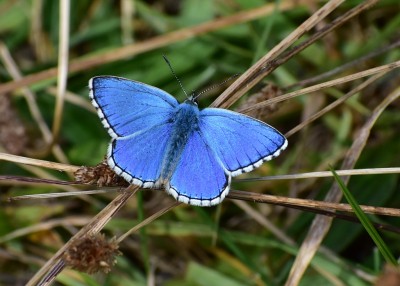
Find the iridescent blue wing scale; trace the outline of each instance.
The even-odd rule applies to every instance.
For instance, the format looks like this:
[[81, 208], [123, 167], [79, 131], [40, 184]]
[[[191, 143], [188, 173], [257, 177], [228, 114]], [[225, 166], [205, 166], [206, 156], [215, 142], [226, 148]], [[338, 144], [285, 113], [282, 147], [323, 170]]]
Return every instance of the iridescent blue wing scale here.
[[111, 137], [113, 138], [108, 148], [107, 161], [110, 167], [129, 182], [143, 187], [154, 187], [160, 175], [162, 162], [171, 130], [170, 120], [175, 108], [179, 105], [175, 98], [160, 89], [138, 82], [111, 76], [101, 76], [92, 78], [89, 82], [90, 96], [101, 120]]
[[162, 161], [164, 157], [166, 147], [171, 134], [171, 123], [165, 123], [161, 125], [155, 126], [145, 132], [139, 132], [131, 136], [121, 137], [123, 138], [113, 139], [108, 149], [107, 160], [109, 165], [117, 174], [121, 176], [127, 181], [132, 184], [147, 188], [151, 188], [157, 186], [157, 181], [161, 173]]
[[239, 113], [223, 109], [213, 108], [206, 108], [200, 112], [200, 122], [199, 124], [201, 132], [208, 144], [222, 163], [223, 167], [234, 177], [242, 173], [249, 172], [263, 163], [279, 155], [287, 146], [287, 140], [280, 132], [263, 122]]
[[216, 156], [209, 146], [200, 132], [194, 131], [185, 146], [175, 170], [171, 178], [168, 186], [166, 186], [167, 192], [174, 196], [177, 200], [188, 204], [202, 206], [211, 206], [220, 203], [228, 193], [231, 177], [229, 173], [225, 170]]
[[142, 131], [163, 123], [169, 118], [172, 110], [179, 105], [174, 97], [162, 90], [152, 86], [118, 77], [108, 76], [99, 76], [93, 78], [89, 81], [90, 97], [94, 105], [103, 124], [112, 138], [122, 137], [131, 135], [135, 132]]

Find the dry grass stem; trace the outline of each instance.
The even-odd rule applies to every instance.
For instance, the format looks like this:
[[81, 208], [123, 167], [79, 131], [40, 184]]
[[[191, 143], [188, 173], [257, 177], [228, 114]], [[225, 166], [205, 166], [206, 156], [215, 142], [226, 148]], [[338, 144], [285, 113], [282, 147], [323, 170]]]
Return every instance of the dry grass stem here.
[[[273, 12], [275, 8], [275, 4], [268, 4], [251, 10], [239, 12], [233, 15], [221, 18], [202, 24], [193, 27], [185, 28], [163, 35], [157, 36], [149, 40], [139, 43], [135, 43], [100, 54], [90, 56], [86, 56], [71, 61], [69, 67], [70, 74], [99, 66], [122, 59], [127, 58], [175, 43], [181, 41], [214, 31], [234, 25], [250, 21], [263, 17]], [[6, 83], [0, 85], [0, 93], [10, 92], [16, 89], [36, 83], [43, 80], [54, 79], [57, 75], [57, 67], [26, 76], [19, 80]], [[281, 11], [287, 10], [299, 4], [286, 1], [278, 6]]]
[[26, 195], [11, 197], [7, 200], [12, 201], [17, 201], [35, 199], [48, 199], [64, 197], [75, 196], [90, 195], [107, 193], [116, 192], [119, 190], [115, 189], [110, 190], [110, 189], [105, 190], [101, 189], [103, 190], [86, 190], [74, 191], [70, 191], [66, 193], [64, 192], [60, 193], [54, 193]]
[[325, 88], [331, 87], [351, 81], [365, 77], [385, 72], [388, 72], [400, 67], [400, 60], [392, 63], [381, 66], [360, 72], [340, 78], [329, 81], [309, 87], [296, 91], [281, 95], [281, 96], [264, 101], [265, 102], [258, 103], [248, 108], [239, 110], [239, 112], [244, 113], [251, 111], [255, 109], [263, 108], [269, 105], [291, 99], [301, 95], [307, 94], [324, 89]]
[[5, 242], [19, 237], [28, 235], [34, 233], [51, 229], [58, 226], [71, 226], [69, 225], [77, 226], [81, 226], [87, 224], [92, 218], [79, 216], [80, 217], [66, 217], [59, 219], [54, 219], [43, 222], [30, 226], [23, 228], [18, 229], [1, 237], [0, 238], [0, 243], [5, 243]]
[[58, 56], [57, 93], [54, 115], [53, 126], [52, 125], [53, 140], [49, 146], [49, 150], [55, 145], [58, 140], [60, 129], [62, 122], [66, 88], [67, 84], [68, 74], [69, 50], [69, 46], [70, 6], [70, 0], [61, 0], [59, 9], [60, 19], [59, 31], [60, 41]]
[[[51, 131], [48, 127], [41, 113], [36, 101], [36, 95], [27, 88], [23, 88], [22, 92], [26, 100], [31, 114], [33, 118], [40, 130], [46, 143], [49, 144], [52, 142], [52, 135]], [[3, 42], [0, 42], [0, 55], [5, 67], [14, 80], [19, 80], [23, 77], [19, 70], [17, 65], [9, 52], [8, 48], [4, 44]], [[63, 163], [67, 163], [68, 161], [66, 156], [59, 145], [55, 144], [52, 150], [54, 155], [59, 161]]]
[[[332, 218], [324, 216], [317, 216], [314, 220], [305, 239], [300, 248], [299, 252], [291, 269], [286, 285], [297, 285], [309, 264], [312, 258], [315, 254], [327, 233], [332, 223]], [[361, 153], [365, 146], [371, 130], [378, 118], [390, 103], [399, 98], [400, 94], [400, 88], [397, 88], [382, 101], [374, 110], [372, 114], [361, 129], [358, 136], [353, 143], [342, 165], [342, 169], [348, 169], [353, 168]], [[333, 184], [326, 197], [326, 202], [338, 202], [342, 196], [342, 192], [337, 184]], [[350, 177], [347, 176], [342, 179], [347, 184]]]
[[[96, 110], [94, 109], [93, 105], [84, 98], [67, 90], [65, 93], [65, 101], [79, 107], [88, 111], [95, 114]], [[51, 86], [46, 89], [46, 91], [50, 94], [56, 96], [57, 96], [57, 88]]]
[[353, 89], [349, 92], [344, 95], [330, 104], [314, 114], [286, 133], [284, 134], [287, 138], [291, 136], [305, 127], [317, 119], [321, 117], [325, 114], [332, 110], [336, 107], [343, 103], [348, 99], [354, 95], [358, 93], [373, 83], [386, 74], [387, 73], [381, 73], [373, 76]]
[[73, 172], [77, 171], [80, 167], [76, 166], [59, 163], [51, 162], [43, 160], [36, 159], [20, 156], [4, 153], [0, 153], [0, 160], [2, 160], [16, 163], [35, 166], [52, 169], [60, 171], [69, 172]]
[[46, 187], [52, 187], [55, 185], [72, 185], [76, 184], [74, 182], [58, 180], [32, 177], [15, 176], [9, 175], [3, 175], [1, 176], [0, 177], [0, 184], [5, 185], [20, 185], [29, 186], [40, 185]]
[[[129, 219], [119, 213], [140, 187], [129, 184], [108, 166], [98, 140], [107, 140], [100, 124], [87, 128], [97, 114], [87, 95], [83, 97], [86, 79], [96, 73], [121, 75], [133, 67], [132, 78], [162, 88], [173, 94], [160, 66], [151, 61], [157, 48], [170, 49], [171, 57], [176, 57], [177, 70], [191, 79], [189, 89], [201, 90], [216, 72], [223, 71], [231, 74], [243, 71], [250, 61], [264, 56], [243, 74], [212, 103], [211, 107], [228, 108], [275, 70], [273, 87], [263, 89], [237, 111], [244, 113], [253, 111], [269, 117], [274, 112], [271, 122], [279, 130], [295, 126], [284, 135], [292, 139], [292, 148], [276, 161], [283, 166], [265, 165], [258, 171], [272, 170], [269, 174], [289, 174], [232, 180], [238, 182], [292, 180], [283, 182], [256, 183], [253, 192], [230, 190], [227, 198], [236, 205], [228, 209], [224, 203], [213, 209], [180, 206], [181, 202], [170, 200], [165, 204], [157, 198], [168, 193], [152, 194], [144, 200], [138, 199], [138, 210], [126, 209], [139, 215], [131, 229], [112, 241], [117, 254], [119, 243], [123, 242], [141, 266], [134, 275], [122, 279], [147, 279], [148, 284], [164, 283], [170, 276], [191, 283], [192, 267], [210, 268], [210, 262], [242, 272], [231, 279], [263, 285], [279, 277], [280, 284], [288, 274], [287, 264], [292, 266], [285, 286], [298, 286], [309, 265], [322, 278], [334, 285], [346, 285], [345, 276], [373, 283], [375, 276], [357, 264], [321, 245], [331, 226], [333, 218], [359, 222], [350, 204], [341, 203], [342, 193], [334, 181], [327, 165], [341, 166], [337, 172], [348, 185], [351, 176], [361, 175], [373, 177], [354, 178], [354, 182], [388, 177], [387, 185], [378, 186], [381, 191], [393, 191], [392, 176], [375, 176], [386, 174], [400, 174], [400, 167], [376, 168], [360, 168], [374, 166], [396, 166], [399, 160], [374, 155], [374, 162], [359, 160], [372, 155], [369, 147], [374, 148], [397, 138], [393, 128], [396, 118], [387, 106], [400, 97], [397, 74], [400, 63], [394, 49], [400, 46], [398, 37], [389, 36], [393, 23], [379, 14], [392, 8], [392, 0], [365, 15], [359, 15], [380, 1], [368, 0], [350, 4], [343, 0], [329, 0], [322, 4], [312, 0], [282, 1], [224, 16], [245, 6], [226, 2], [211, 6], [192, 17], [196, 7], [168, 3], [138, 3], [128, 0], [108, 5], [99, 1], [78, 7], [70, 14], [71, 0], [62, 0], [51, 6], [40, 0], [29, 3], [30, 15], [27, 19], [13, 6], [15, 1], [0, 5], [0, 15], [8, 16], [8, 9], [17, 15], [14, 23], [0, 25], [0, 32], [10, 36], [0, 42], [0, 59], [4, 65], [2, 78], [9, 81], [0, 83], [0, 96], [4, 96], [3, 109], [13, 111], [0, 122], [10, 130], [20, 121], [24, 136], [9, 136], [3, 132], [0, 154], [7, 175], [0, 176], [0, 186], [5, 190], [2, 202], [8, 200], [3, 217], [16, 218], [15, 224], [5, 221], [0, 256], [33, 267], [41, 267], [25, 285], [52, 285], [62, 271], [68, 279], [84, 281], [77, 271], [93, 273], [69, 263], [69, 257], [84, 266], [78, 243], [90, 236], [102, 236], [105, 244], [109, 242], [101, 232], [111, 219], [129, 225]], [[359, 206], [365, 213], [377, 216], [384, 222], [400, 217], [400, 208], [380, 207], [382, 201], [374, 198]], [[37, 239], [43, 233], [61, 241], [68, 241], [54, 254], [49, 250], [36, 252], [49, 241]], [[297, 98], [296, 104], [287, 104], [281, 109], [270, 105], [315, 92], [322, 96]], [[171, 216], [179, 221], [167, 226], [154, 221], [172, 210]], [[194, 57], [188, 63], [172, 48], [185, 45], [187, 54]], [[400, 234], [400, 227], [375, 223], [378, 229]], [[297, 197], [314, 198], [333, 181], [326, 197], [321, 201]], [[344, 76], [294, 91], [293, 87], [307, 86], [343, 72]], [[93, 157], [103, 161], [95, 166], [75, 166], [67, 163], [93, 162]], [[158, 235], [167, 235], [172, 242], [166, 248], [158, 248], [157, 242], [166, 239]], [[110, 255], [110, 260], [93, 259], [104, 263], [109, 271], [115, 263], [115, 256]], [[309, 227], [310, 218], [299, 216], [299, 210], [317, 214]], [[132, 234], [153, 223], [138, 239], [130, 239]], [[48, 204], [37, 199], [51, 199], [50, 206], [57, 209], [42, 210], [40, 204]], [[109, 132], [121, 123], [117, 118], [118, 123], [109, 122], [108, 131], [115, 140], [117, 132]], [[391, 26], [362, 26], [372, 19]], [[111, 234], [120, 231], [119, 225], [110, 223], [106, 228]], [[20, 195], [28, 186], [34, 193], [58, 190], [51, 193]], [[266, 245], [265, 253], [247, 253], [247, 244], [257, 251]], [[310, 71], [319, 71], [338, 66], [325, 73], [311, 78]], [[28, 212], [33, 215], [28, 226], [20, 217]], [[264, 186], [284, 196], [264, 195]], [[75, 214], [59, 218], [62, 207]], [[66, 203], [53, 198], [77, 196]], [[296, 82], [300, 76], [306, 79], [284, 88], [278, 86]], [[30, 28], [19, 31], [18, 23], [28, 24]], [[296, 236], [307, 234], [300, 247]], [[48, 17], [49, 12], [59, 8], [59, 15]], [[290, 62], [281, 66], [297, 55], [301, 58], [296, 63]], [[94, 218], [88, 214], [97, 209], [102, 209]], [[378, 40], [365, 40], [370, 35], [382, 37]], [[110, 120], [106, 111], [101, 117], [103, 122]], [[116, 273], [110, 272], [109, 280], [115, 282]], [[176, 246], [180, 255], [169, 255]], [[63, 126], [63, 118], [75, 123]], [[264, 211], [273, 207], [273, 217]], [[358, 58], [343, 65], [341, 60]], [[348, 25], [324, 37], [343, 24]], [[242, 33], [249, 42], [239, 41]], [[376, 121], [385, 110], [381, 120], [375, 128]], [[296, 173], [300, 170], [311, 170], [316, 172]], [[198, 76], [199, 67], [207, 69]], [[312, 13], [294, 32], [294, 28]], [[120, 69], [118, 61], [126, 60]], [[282, 16], [278, 11], [290, 11]], [[10, 32], [22, 32], [16, 37]], [[51, 257], [45, 261], [36, 257]], [[282, 41], [271, 49], [272, 43]], [[347, 91], [338, 90], [341, 84]], [[254, 20], [258, 22], [239, 25]], [[175, 27], [174, 31], [161, 33]], [[217, 35], [202, 36], [213, 32]], [[348, 144], [354, 138], [350, 150]], [[190, 234], [190, 239], [181, 235]], [[52, 122], [51, 129], [46, 121]], [[372, 127], [374, 132], [369, 140]]]
[[[40, 285], [50, 285], [50, 284], [62, 270], [64, 266], [61, 258], [66, 249], [70, 246], [73, 241], [78, 239], [86, 235], [90, 234], [94, 234], [100, 232], [105, 225], [123, 206], [129, 198], [133, 196], [136, 192], [138, 188], [133, 186], [129, 186], [124, 192], [120, 194], [102, 210], [85, 226], [75, 235], [60, 249], [57, 252], [52, 258], [48, 260], [44, 266], [29, 280], [27, 286]], [[39, 280], [44, 277], [42, 281], [39, 284]], [[45, 276], [46, 272], [49, 275]]]
[[256, 78], [260, 71], [264, 69], [268, 62], [271, 62], [275, 59], [304, 34], [315, 26], [344, 1], [342, 0], [331, 0], [310, 17], [302, 24], [264, 56], [255, 64], [244, 73], [215, 100], [211, 105], [213, 107], [227, 108], [239, 99], [242, 95], [253, 87], [258, 81]]
[[[227, 197], [231, 199], [236, 199], [260, 203], [265, 203], [289, 207], [299, 207], [306, 208], [309, 210], [317, 210], [340, 211], [349, 213], [353, 213], [353, 210], [350, 205], [346, 204], [324, 201], [319, 201], [304, 199], [293, 198], [276, 196], [256, 193], [245, 191], [231, 190]], [[389, 208], [369, 206], [363, 206], [359, 205], [365, 213], [378, 215], [400, 217], [400, 209], [394, 208]]]
[[280, 240], [287, 244], [292, 246], [296, 244], [295, 241], [285, 234], [281, 229], [277, 227], [264, 216], [257, 211], [244, 201], [240, 200], [235, 200], [234, 203], [244, 211], [248, 215], [253, 219], [256, 221], [265, 228], [267, 229]]
[[182, 204], [183, 203], [177, 202], [179, 201], [175, 201], [158, 211], [152, 215], [148, 217], [140, 223], [138, 224], [127, 232], [119, 237], [117, 240], [118, 243], [122, 242], [124, 239], [141, 228], [147, 225], [158, 218], [164, 214], [168, 212], [174, 208]]
[[358, 68], [361, 66], [365, 65], [367, 61], [372, 59], [378, 56], [386, 53], [392, 50], [400, 47], [400, 41], [399, 39], [386, 46], [380, 48], [366, 55], [344, 64], [331, 70], [311, 78], [302, 80], [292, 85], [286, 87], [285, 90], [288, 90], [297, 87], [308, 86], [326, 79], [343, 72], [350, 69], [354, 68]]
[[[294, 174], [280, 175], [260, 177], [256, 178], [241, 179], [237, 179], [234, 181], [255, 181], [284, 180], [305, 179], [316, 178], [329, 177], [333, 177], [332, 172], [328, 171], [321, 171], [319, 172], [313, 172]], [[396, 174], [400, 173], [400, 167], [394, 167], [392, 168], [378, 168], [360, 169], [340, 170], [336, 171], [339, 175], [343, 176], [348, 175], [346, 176], [357, 175], [366, 175], [389, 174]]]
[[122, 0], [121, 3], [121, 21], [122, 41], [124, 45], [132, 44], [134, 40], [132, 35], [134, 34], [134, 27], [131, 23], [133, 22], [133, 17], [135, 13], [135, 3], [134, 1], [126, 0]]

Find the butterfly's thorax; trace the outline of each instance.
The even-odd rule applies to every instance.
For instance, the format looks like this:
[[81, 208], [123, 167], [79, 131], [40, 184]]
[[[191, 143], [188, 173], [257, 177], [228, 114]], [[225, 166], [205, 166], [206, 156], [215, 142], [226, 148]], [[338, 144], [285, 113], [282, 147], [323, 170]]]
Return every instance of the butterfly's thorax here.
[[166, 184], [170, 179], [178, 163], [180, 158], [188, 139], [195, 130], [198, 130], [199, 110], [196, 104], [189, 100], [188, 100], [178, 106], [173, 114], [170, 119], [170, 123], [172, 124], [172, 130], [170, 139], [169, 143], [166, 147], [165, 154], [162, 165], [161, 170], [161, 175], [158, 181], [162, 185]]

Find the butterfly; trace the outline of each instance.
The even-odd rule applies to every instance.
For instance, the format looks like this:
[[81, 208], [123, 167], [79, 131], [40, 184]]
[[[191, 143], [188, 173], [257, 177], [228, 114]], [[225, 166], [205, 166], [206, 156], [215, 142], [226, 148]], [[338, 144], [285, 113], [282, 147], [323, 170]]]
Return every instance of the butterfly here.
[[98, 76], [90, 79], [89, 84], [91, 100], [104, 126], [112, 138], [107, 151], [107, 163], [111, 169], [130, 183], [145, 188], [163, 188], [178, 201], [195, 206], [212, 206], [220, 203], [229, 192], [232, 177], [248, 172], [277, 156], [287, 147], [287, 140], [279, 131], [263, 122], [242, 114], [219, 108], [207, 108], [199, 110], [194, 96], [190, 96], [181, 104], [171, 95], [161, 89], [139, 82], [113, 76]]

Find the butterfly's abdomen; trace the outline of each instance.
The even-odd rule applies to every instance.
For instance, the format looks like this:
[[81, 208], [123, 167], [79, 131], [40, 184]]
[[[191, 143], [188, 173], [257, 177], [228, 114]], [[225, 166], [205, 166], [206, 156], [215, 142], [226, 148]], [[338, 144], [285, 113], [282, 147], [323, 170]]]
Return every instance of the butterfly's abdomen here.
[[168, 182], [172, 175], [179, 161], [181, 155], [187, 142], [189, 137], [194, 131], [198, 130], [199, 111], [198, 107], [190, 102], [186, 102], [181, 104], [176, 108], [176, 112], [171, 116], [170, 120], [172, 124], [173, 128], [169, 142], [167, 145], [165, 155], [163, 160], [161, 172], [160, 183], [163, 185]]

